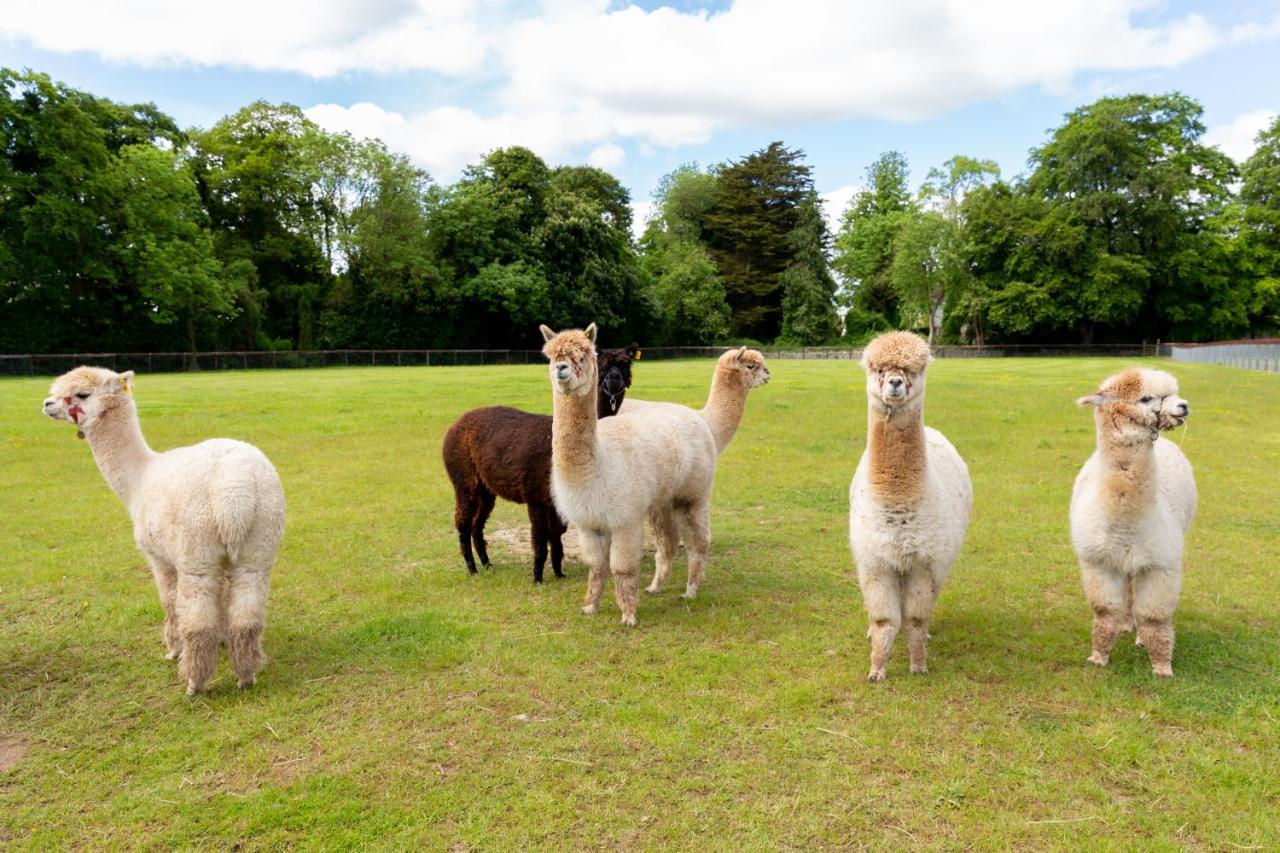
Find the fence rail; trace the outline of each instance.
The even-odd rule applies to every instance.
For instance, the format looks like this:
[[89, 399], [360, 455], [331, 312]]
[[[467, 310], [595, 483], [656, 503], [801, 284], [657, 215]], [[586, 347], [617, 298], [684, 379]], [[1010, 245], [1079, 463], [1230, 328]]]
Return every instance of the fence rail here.
[[[237, 370], [356, 366], [442, 366], [506, 364], [542, 364], [545, 358], [539, 349], [399, 349], [393, 350], [341, 349], [298, 351], [238, 351], [134, 353], [77, 353], [0, 355], [0, 375], [57, 375], [82, 364], [102, 365], [116, 371], [131, 370], [148, 373], [199, 370]], [[938, 358], [975, 358], [1075, 355], [1137, 357], [1165, 354], [1165, 348], [1149, 344], [1052, 345], [940, 346], [933, 349]], [[770, 359], [821, 359], [855, 360], [861, 357], [861, 348], [763, 346], [759, 349]], [[718, 356], [726, 347], [644, 347], [644, 359], [710, 358]]]
[[1280, 373], [1280, 339], [1260, 339], [1258, 340], [1226, 341], [1201, 344], [1170, 344], [1171, 356], [1173, 361], [1207, 363]]

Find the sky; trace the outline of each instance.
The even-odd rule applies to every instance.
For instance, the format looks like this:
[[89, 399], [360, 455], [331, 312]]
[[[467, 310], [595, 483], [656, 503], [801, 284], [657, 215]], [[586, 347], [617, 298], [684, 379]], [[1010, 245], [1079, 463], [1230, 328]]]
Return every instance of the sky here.
[[905, 153], [915, 183], [956, 153], [997, 161], [1005, 178], [1025, 172], [1028, 155], [1070, 111], [1105, 95], [1181, 91], [1203, 105], [1206, 140], [1241, 161], [1253, 150], [1253, 138], [1280, 110], [1280, 0], [1189, 2], [1122, 0], [743, 0], [622, 3], [608, 0], [361, 0], [220, 0], [0, 0], [0, 66], [41, 71], [66, 84], [122, 102], [153, 102], [183, 125], [205, 127], [255, 100], [295, 103], [325, 129], [381, 139], [447, 184], [492, 148], [524, 144], [553, 165], [586, 163], [606, 169], [628, 186], [641, 223], [661, 177], [683, 163], [707, 165], [738, 159], [777, 140], [804, 152], [833, 222], [863, 180], [866, 168], [882, 151]]

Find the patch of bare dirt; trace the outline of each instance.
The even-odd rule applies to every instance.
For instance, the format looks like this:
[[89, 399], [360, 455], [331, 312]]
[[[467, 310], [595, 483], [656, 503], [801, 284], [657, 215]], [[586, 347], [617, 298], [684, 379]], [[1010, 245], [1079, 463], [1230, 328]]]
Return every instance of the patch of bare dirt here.
[[[510, 553], [523, 558], [531, 558], [533, 553], [528, 526], [505, 527], [496, 525], [485, 529], [485, 538], [487, 543], [501, 543]], [[570, 526], [562, 537], [565, 556], [581, 563], [580, 543], [576, 528]], [[652, 550], [654, 546], [650, 530], [646, 524], [645, 531], [645, 546], [647, 550]]]
[[2, 738], [0, 742], [0, 773], [6, 773], [14, 767], [25, 757], [28, 747], [25, 741], [17, 738]]

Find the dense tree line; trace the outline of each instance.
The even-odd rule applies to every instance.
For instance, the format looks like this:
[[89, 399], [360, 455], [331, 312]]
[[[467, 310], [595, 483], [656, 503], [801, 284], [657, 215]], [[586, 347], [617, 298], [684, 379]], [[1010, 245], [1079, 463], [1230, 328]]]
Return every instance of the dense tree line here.
[[1280, 326], [1280, 121], [1260, 136], [1258, 151], [1241, 166], [1201, 143], [1200, 106], [1181, 95], [1110, 97], [1077, 110], [1033, 153], [1027, 175], [1004, 181], [993, 163], [959, 156], [930, 171], [918, 192], [911, 192], [906, 158], [890, 151], [871, 165], [833, 240], [802, 153], [779, 142], [709, 169], [687, 164], [664, 178], [655, 195], [655, 212], [639, 240], [633, 240], [629, 193], [612, 175], [593, 167], [549, 165], [521, 146], [493, 150], [447, 187], [380, 143], [323, 131], [294, 106], [256, 102], [206, 129], [182, 129], [152, 105], [121, 105], [56, 83], [41, 74], [0, 69], [0, 352], [378, 347], [533, 347], [538, 323], [565, 326], [598, 322], [608, 339], [691, 344], [746, 340], [820, 344], [902, 325], [944, 340], [1203, 339], [1269, 332]]

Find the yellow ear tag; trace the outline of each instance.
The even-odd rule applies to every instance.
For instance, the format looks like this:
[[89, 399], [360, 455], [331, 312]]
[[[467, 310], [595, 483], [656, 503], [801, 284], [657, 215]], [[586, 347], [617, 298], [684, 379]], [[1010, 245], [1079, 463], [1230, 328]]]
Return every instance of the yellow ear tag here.
[[123, 389], [124, 393], [129, 394], [133, 393], [132, 392], [132, 387], [127, 384], [126, 384]]
[[637, 350], [635, 355], [634, 360], [638, 360], [641, 358], [642, 354], [642, 350]]

